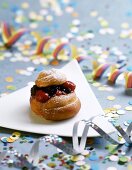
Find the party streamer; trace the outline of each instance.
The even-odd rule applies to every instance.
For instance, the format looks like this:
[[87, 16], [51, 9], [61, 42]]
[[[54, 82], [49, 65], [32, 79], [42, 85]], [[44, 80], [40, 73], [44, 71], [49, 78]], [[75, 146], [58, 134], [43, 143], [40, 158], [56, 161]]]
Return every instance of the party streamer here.
[[125, 79], [125, 83], [126, 89], [132, 89], [132, 72], [125, 72], [124, 75]]
[[78, 63], [80, 63], [84, 60], [86, 59], [86, 58], [82, 56], [79, 56], [75, 59], [77, 59]]
[[[132, 129], [132, 121], [125, 132], [124, 130], [123, 130], [121, 126], [117, 123], [112, 123], [112, 124], [116, 130], [116, 131], [120, 133], [120, 134], [124, 140], [123, 141], [119, 141], [115, 139], [108, 134], [101, 128], [95, 123], [93, 121], [96, 116], [88, 120], [82, 120], [75, 123], [73, 127], [73, 132], [72, 136], [73, 142], [73, 148], [76, 154], [82, 153], [84, 151], [86, 143], [87, 136], [88, 134], [89, 128], [92, 128], [102, 136], [100, 137], [102, 137], [106, 140], [115, 145], [124, 144], [124, 143], [128, 143], [130, 147], [132, 144], [132, 133], [131, 135]], [[80, 144], [79, 145], [78, 129], [79, 125], [82, 121], [84, 123], [84, 127], [82, 135], [80, 142]], [[102, 116], [101, 114], [100, 116]]]
[[[23, 155], [20, 155], [19, 158], [22, 163], [22, 165], [27, 165], [27, 163], [30, 168], [38, 167], [39, 165], [39, 150], [40, 144], [41, 142], [48, 143], [49, 143], [55, 146], [70, 155], [72, 155], [81, 154], [85, 149], [86, 142], [89, 130], [89, 128], [92, 128], [97, 132], [106, 140], [115, 145], [122, 145], [126, 143], [127, 143], [127, 146], [130, 147], [132, 146], [132, 121], [128, 126], [126, 131], [124, 131], [122, 127], [117, 123], [112, 123], [112, 124], [118, 133], [120, 133], [120, 134], [124, 140], [119, 141], [112, 137], [108, 134], [101, 128], [95, 123], [94, 124], [94, 119], [99, 116], [101, 116], [105, 117], [103, 115], [99, 115], [97, 116], [95, 116], [88, 120], [83, 120], [76, 122], [75, 123], [73, 127], [72, 142], [73, 140], [73, 148], [72, 148], [69, 146], [67, 146], [67, 150], [65, 149], [64, 144], [67, 142], [63, 140], [63, 139], [56, 135], [50, 135], [42, 137], [41, 138], [36, 140], [31, 149], [28, 157], [23, 157]], [[80, 122], [84, 123], [84, 126], [82, 136], [79, 144], [78, 130]], [[0, 153], [0, 163], [5, 157], [7, 152], [3, 151], [5, 152]], [[45, 164], [43, 164], [43, 168], [45, 168], [48, 170], [52, 169]]]
[[67, 146], [64, 147], [64, 145], [66, 142], [65, 140], [60, 137], [56, 135], [50, 135], [42, 137], [40, 139], [36, 140], [36, 141], [33, 145], [31, 149], [28, 157], [28, 161], [33, 163], [33, 165], [38, 165], [39, 161], [39, 146], [41, 142], [48, 143], [49, 143], [54, 146], [62, 150], [68, 154], [72, 154], [71, 155], [74, 153], [72, 148], [69, 148], [69, 146], [65, 147]]
[[27, 31], [28, 30], [24, 28], [17, 30], [19, 31], [15, 31], [10, 25], [5, 22], [2, 22], [1, 26], [2, 30], [2, 33], [1, 33], [3, 41], [5, 46], [9, 48], [10, 47], [14, 45]]
[[76, 59], [78, 62], [79, 63], [80, 63], [85, 60], [88, 60], [92, 62], [92, 61], [91, 57], [87, 56], [77, 56]]
[[108, 68], [109, 68], [110, 64], [104, 63], [105, 64], [100, 64], [96, 61], [93, 61], [93, 74], [92, 72], [94, 81], [95, 79], [99, 79]]
[[114, 64], [112, 67], [111, 65], [111, 70], [109, 71], [111, 71], [109, 76], [108, 79], [108, 83], [112, 84], [116, 84], [115, 83], [118, 77], [121, 73], [122, 73], [124, 72], [119, 69], [117, 69], [117, 68]]
[[37, 45], [36, 52], [35, 54], [38, 55], [42, 54], [45, 46], [49, 41], [51, 38], [52, 37], [45, 37], [39, 40]]
[[53, 55], [54, 59], [57, 59], [57, 57], [61, 51], [62, 50], [67, 46], [68, 46], [68, 43], [62, 43], [58, 45], [53, 52]]
[[127, 95], [132, 96], [132, 72], [124, 72], [125, 84], [125, 91]]

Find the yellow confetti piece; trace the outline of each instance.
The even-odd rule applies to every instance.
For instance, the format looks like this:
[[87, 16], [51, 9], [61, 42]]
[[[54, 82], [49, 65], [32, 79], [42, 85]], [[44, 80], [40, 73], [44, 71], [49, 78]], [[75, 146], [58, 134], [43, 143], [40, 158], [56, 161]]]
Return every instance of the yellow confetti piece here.
[[113, 96], [107, 96], [107, 99], [111, 101], [115, 100], [115, 97]]
[[21, 134], [22, 133], [16, 132], [15, 132], [9, 137], [9, 141], [12, 142], [13, 142], [19, 139]]
[[101, 18], [99, 21], [101, 26], [106, 28], [107, 27], [109, 26], [108, 20], [107, 22], [105, 19]]
[[72, 17], [78, 17], [78, 13], [76, 12], [74, 12], [70, 15], [72, 15]]
[[15, 141], [15, 140], [11, 138], [7, 138], [7, 142], [12, 143]]
[[71, 156], [71, 161], [75, 162], [80, 161], [85, 159], [86, 158], [82, 155], [73, 155], [75, 156]]
[[107, 114], [114, 111], [116, 112], [118, 110], [115, 108], [105, 108], [104, 110], [105, 114]]
[[120, 35], [120, 39], [121, 37], [123, 39], [128, 37], [128, 34], [121, 33]]
[[12, 135], [19, 136], [20, 138], [21, 133], [19, 132], [15, 132], [11, 135], [14, 136]]
[[5, 87], [9, 90], [16, 90], [16, 87], [11, 85], [9, 85]]
[[101, 84], [98, 82], [94, 82], [92, 85], [95, 87], [99, 87]]
[[23, 9], [25, 9], [29, 8], [29, 4], [27, 2], [23, 2], [21, 6], [22, 6]]
[[129, 28], [129, 24], [126, 22], [125, 22], [121, 24], [121, 28], [128, 29]]
[[51, 162], [47, 164], [49, 167], [54, 168], [56, 167], [56, 164], [52, 162]]
[[52, 60], [50, 64], [54, 66], [55, 66], [59, 65], [59, 61], [57, 59], [53, 59], [55, 60]]
[[107, 90], [105, 89], [107, 88], [102, 86], [98, 88], [98, 90], [103, 91]]
[[13, 82], [13, 77], [9, 77], [11, 76], [5, 78], [6, 83], [7, 82]]
[[130, 164], [127, 166], [127, 170], [132, 170], [132, 164]]
[[95, 17], [99, 14], [98, 13], [97, 11], [91, 11], [90, 14], [90, 16]]
[[132, 106], [129, 106], [125, 107], [125, 110], [130, 111], [132, 111]]
[[12, 135], [14, 136], [10, 136], [10, 139], [14, 140], [14, 141], [20, 138], [19, 137], [19, 136]]

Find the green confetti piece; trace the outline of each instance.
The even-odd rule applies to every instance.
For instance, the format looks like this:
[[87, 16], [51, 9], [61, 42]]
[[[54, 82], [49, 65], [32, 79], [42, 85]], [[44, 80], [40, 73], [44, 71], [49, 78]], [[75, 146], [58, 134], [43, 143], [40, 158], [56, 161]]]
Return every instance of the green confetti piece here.
[[128, 162], [128, 158], [124, 156], [123, 156], [119, 158], [118, 164], [121, 164], [122, 165]]
[[8, 3], [4, 2], [2, 5], [2, 8], [6, 9], [7, 7], [8, 9]]
[[9, 85], [5, 87], [9, 90], [16, 90], [16, 87], [12, 85]]

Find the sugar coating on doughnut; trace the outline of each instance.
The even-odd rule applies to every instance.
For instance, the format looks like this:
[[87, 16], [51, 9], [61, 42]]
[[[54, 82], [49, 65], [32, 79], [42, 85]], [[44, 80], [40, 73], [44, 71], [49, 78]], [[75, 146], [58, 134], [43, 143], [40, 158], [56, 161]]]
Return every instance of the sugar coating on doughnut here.
[[35, 82], [35, 84], [39, 87], [45, 87], [53, 85], [58, 85], [62, 84], [67, 81], [65, 74], [63, 74], [60, 70], [56, 69], [52, 69], [50, 70], [44, 71], [39, 74]]

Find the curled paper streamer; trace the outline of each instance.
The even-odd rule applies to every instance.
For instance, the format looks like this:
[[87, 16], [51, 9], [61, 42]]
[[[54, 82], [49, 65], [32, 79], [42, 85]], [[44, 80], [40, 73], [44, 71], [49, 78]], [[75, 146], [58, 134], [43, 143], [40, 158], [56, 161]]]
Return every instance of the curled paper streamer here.
[[[131, 135], [132, 127], [132, 121], [125, 132], [120, 125], [116, 123], [114, 124], [112, 124], [115, 128], [121, 135], [124, 139], [125, 140], [120, 142], [113, 138], [97, 125], [93, 122], [93, 120], [95, 117], [92, 118], [88, 120], [82, 120], [75, 123], [73, 129], [73, 133], [72, 137], [73, 143], [73, 150], [74, 150], [76, 154], [82, 153], [84, 151], [86, 143], [88, 131], [89, 131], [89, 128], [92, 128], [97, 132], [105, 139], [111, 143], [116, 145], [123, 144], [126, 142], [131, 145], [132, 143], [132, 133]], [[80, 145], [79, 143], [78, 134], [77, 129], [78, 131], [78, 127], [80, 122], [83, 122], [84, 123], [84, 127], [82, 135], [80, 142]]]
[[78, 62], [78, 63], [82, 62], [85, 58], [86, 57], [80, 56], [76, 58]]
[[112, 67], [111, 65], [111, 70], [110, 74], [108, 78], [108, 83], [112, 84], [116, 84], [115, 83], [118, 77], [121, 73], [122, 73], [124, 72], [119, 69], [114, 65]]
[[92, 61], [91, 57], [87, 56], [77, 56], [76, 59], [78, 62], [79, 63], [80, 63], [84, 60], [90, 60], [92, 63]]
[[27, 31], [25, 28], [20, 29], [16, 31], [14, 30], [13, 29], [10, 25], [5, 22], [2, 22], [1, 26], [2, 30], [2, 38], [5, 46], [9, 48], [10, 47], [14, 45]]
[[124, 75], [125, 80], [125, 84], [126, 90], [125, 90], [127, 95], [132, 95], [132, 72], [125, 72]]
[[[110, 75], [108, 76], [108, 80], [107, 80], [109, 84], [113, 85], [115, 84], [117, 79], [119, 76], [120, 75], [123, 73], [124, 73], [125, 83], [125, 88], [126, 94], [131, 95], [132, 95], [132, 72], [125, 72], [120, 69], [126, 65], [126, 63], [122, 66], [121, 67], [119, 66], [113, 65], [108, 63], [100, 64], [96, 61], [93, 61], [93, 69], [92, 76], [94, 80], [101, 78], [104, 72], [110, 67]], [[80, 61], [84, 59], [84, 57], [83, 59], [81, 56]]]
[[[58, 45], [53, 52], [53, 55], [54, 59], [58, 59], [57, 58], [59, 54], [65, 47], [69, 47], [68, 44], [69, 43], [62, 43]], [[71, 53], [71, 50], [70, 51]]]
[[125, 72], [124, 75], [125, 79], [125, 83], [126, 89], [132, 89], [132, 72]]
[[92, 73], [94, 81], [95, 79], [99, 79], [108, 68], [109, 68], [110, 64], [104, 63], [105, 64], [100, 64], [96, 61], [93, 61], [93, 72]]
[[38, 55], [43, 54], [43, 51], [45, 46], [49, 41], [51, 38], [49, 37], [45, 37], [41, 39], [38, 41], [38, 42], [35, 54]]
[[[76, 46], [72, 45], [68, 44], [70, 43], [64, 43], [60, 41], [62, 40], [57, 39], [53, 39], [50, 37], [43, 37], [41, 40], [40, 35], [39, 36], [36, 32], [32, 32], [32, 34], [37, 40], [38, 41], [37, 46], [35, 51], [35, 55], [44, 56], [50, 58], [48, 59], [52, 59], [54, 60], [50, 62], [54, 65], [56, 65], [57, 64], [58, 66], [58, 61], [60, 60], [67, 59], [69, 55], [72, 58], [76, 58], [78, 53], [77, 50]], [[65, 54], [65, 48], [68, 48], [68, 53], [70, 54]], [[50, 45], [53, 48], [52, 46], [57, 46], [53, 49], [50, 49]], [[48, 54], [47, 52], [48, 50]]]
[[[58, 65], [60, 60], [65, 56], [68, 56], [66, 57], [70, 56], [71, 59], [77, 57], [74, 55], [77, 55], [77, 51], [75, 46], [72, 45], [71, 47], [68, 43], [60, 43], [54, 50], [52, 56], [53, 54], [53, 61], [51, 61], [51, 64], [54, 65]], [[69, 54], [68, 55], [63, 53], [66, 52], [64, 50], [67, 46], [69, 50]]]

